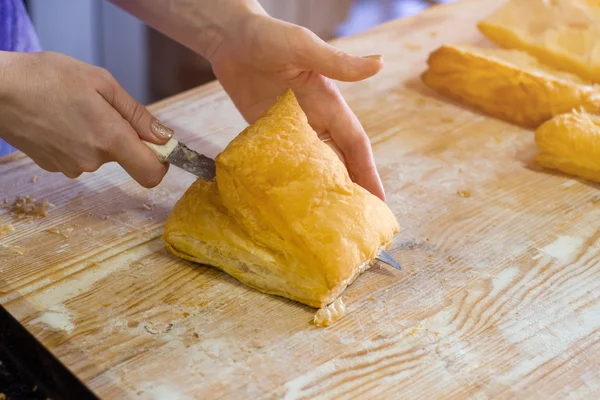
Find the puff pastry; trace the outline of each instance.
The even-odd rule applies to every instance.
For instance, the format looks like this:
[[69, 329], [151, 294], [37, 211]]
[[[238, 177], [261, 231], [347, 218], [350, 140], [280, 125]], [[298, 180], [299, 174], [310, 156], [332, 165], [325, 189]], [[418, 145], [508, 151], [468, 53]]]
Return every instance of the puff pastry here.
[[535, 134], [535, 140], [540, 152], [535, 159], [542, 166], [593, 181], [600, 182], [600, 116], [587, 113], [583, 111], [576, 111], [555, 117], [538, 128]]
[[600, 111], [600, 89], [572, 74], [554, 70], [540, 63], [533, 57], [523, 52], [503, 49], [481, 48], [469, 45], [444, 45], [429, 55], [427, 71], [422, 75], [423, 82], [430, 87], [492, 116], [526, 127], [535, 128], [552, 117], [569, 111], [580, 106], [591, 112]]
[[511, 0], [490, 16], [479, 23], [478, 28], [486, 36], [501, 47], [523, 50], [555, 68], [573, 73], [593, 82], [600, 82], [600, 25], [600, 0]]
[[177, 203], [165, 226], [164, 240], [168, 249], [180, 257], [219, 268], [247, 285], [266, 293], [282, 296], [320, 309], [331, 304], [359, 274], [368, 268], [380, 250], [389, 246], [399, 227], [394, 215], [384, 202], [352, 181], [344, 165], [332, 149], [317, 137], [291, 90], [287, 90], [268, 111], [236, 137], [216, 158], [217, 172], [216, 182], [197, 180]]

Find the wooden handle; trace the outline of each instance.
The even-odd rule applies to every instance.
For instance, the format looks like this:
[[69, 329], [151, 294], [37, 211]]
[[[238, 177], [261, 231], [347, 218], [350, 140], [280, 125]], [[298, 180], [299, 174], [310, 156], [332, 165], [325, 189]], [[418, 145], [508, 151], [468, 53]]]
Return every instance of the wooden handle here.
[[167, 161], [167, 159], [176, 147], [178, 145], [178, 141], [172, 138], [168, 142], [163, 145], [159, 145], [149, 142], [142, 140], [142, 142], [148, 146], [156, 155], [158, 157], [159, 161], [163, 163]]

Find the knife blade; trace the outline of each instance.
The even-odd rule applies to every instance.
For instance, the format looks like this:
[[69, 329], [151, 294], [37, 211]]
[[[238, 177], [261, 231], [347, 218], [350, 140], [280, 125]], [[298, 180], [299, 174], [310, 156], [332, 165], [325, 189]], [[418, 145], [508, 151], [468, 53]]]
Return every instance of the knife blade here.
[[207, 180], [213, 180], [216, 176], [216, 167], [214, 159], [210, 158], [191, 149], [184, 144], [172, 138], [165, 145], [159, 145], [149, 142], [143, 141], [157, 156], [159, 160], [164, 163], [167, 162], [195, 175], [200, 178]]
[[[214, 180], [216, 176], [216, 165], [214, 159], [210, 158], [191, 149], [184, 144], [172, 138], [165, 144], [161, 146], [147, 141], [143, 141], [157, 156], [159, 160], [164, 163], [167, 162], [195, 175], [200, 178], [207, 180]], [[391, 255], [386, 250], [381, 250], [376, 257], [377, 260], [401, 271], [402, 268]]]

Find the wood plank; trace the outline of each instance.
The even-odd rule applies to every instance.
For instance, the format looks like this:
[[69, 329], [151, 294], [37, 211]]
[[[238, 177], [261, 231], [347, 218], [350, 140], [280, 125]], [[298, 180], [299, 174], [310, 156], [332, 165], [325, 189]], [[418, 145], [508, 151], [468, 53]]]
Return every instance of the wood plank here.
[[[335, 41], [337, 46], [357, 54], [384, 53], [387, 66], [378, 76], [358, 84], [340, 84], [345, 96], [369, 133], [391, 206], [403, 229], [391, 251], [405, 269], [401, 272], [378, 266], [364, 274], [344, 293], [349, 313], [336, 325], [321, 330], [309, 324], [315, 310], [296, 303], [258, 293], [213, 269], [180, 260], [166, 252], [160, 237], [165, 218], [193, 178], [173, 167], [158, 189], [142, 189], [114, 164], [73, 181], [41, 171], [25, 157], [14, 156], [0, 162], [0, 198], [25, 194], [49, 199], [55, 206], [45, 218], [18, 221], [5, 210], [0, 211], [0, 223], [12, 223], [16, 230], [0, 239], [0, 303], [102, 399], [280, 398], [511, 398], [596, 397], [600, 391], [600, 205], [597, 186], [541, 170], [529, 161], [536, 152], [532, 132], [484, 116], [440, 97], [419, 83], [428, 53], [443, 43], [484, 43], [474, 24], [504, 2], [497, 0], [464, 0], [454, 4], [435, 7], [415, 17], [386, 24], [364, 34]], [[218, 84], [211, 84], [152, 106], [157, 116], [176, 128], [178, 137], [213, 156], [246, 125]], [[55, 227], [69, 233], [67, 238], [44, 230]], [[470, 198], [456, 194], [468, 190]]]

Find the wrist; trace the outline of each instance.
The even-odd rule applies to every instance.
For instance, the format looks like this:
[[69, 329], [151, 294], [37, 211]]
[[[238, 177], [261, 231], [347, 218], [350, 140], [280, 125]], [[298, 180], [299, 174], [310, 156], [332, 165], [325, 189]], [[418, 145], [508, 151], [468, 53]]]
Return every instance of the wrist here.
[[258, 15], [268, 15], [262, 6], [255, 0], [236, 0], [231, 3], [227, 13], [219, 18], [213, 18], [213, 26], [208, 29], [210, 37], [208, 40], [200, 41], [206, 44], [195, 50], [211, 62], [217, 52], [225, 43], [240, 40], [243, 35], [243, 27], [247, 25], [249, 20]]
[[5, 51], [0, 51], [0, 104], [5, 104], [9, 99], [9, 97], [15, 89], [14, 84], [15, 77], [14, 72], [19, 70], [17, 63], [22, 56], [21, 53]]

